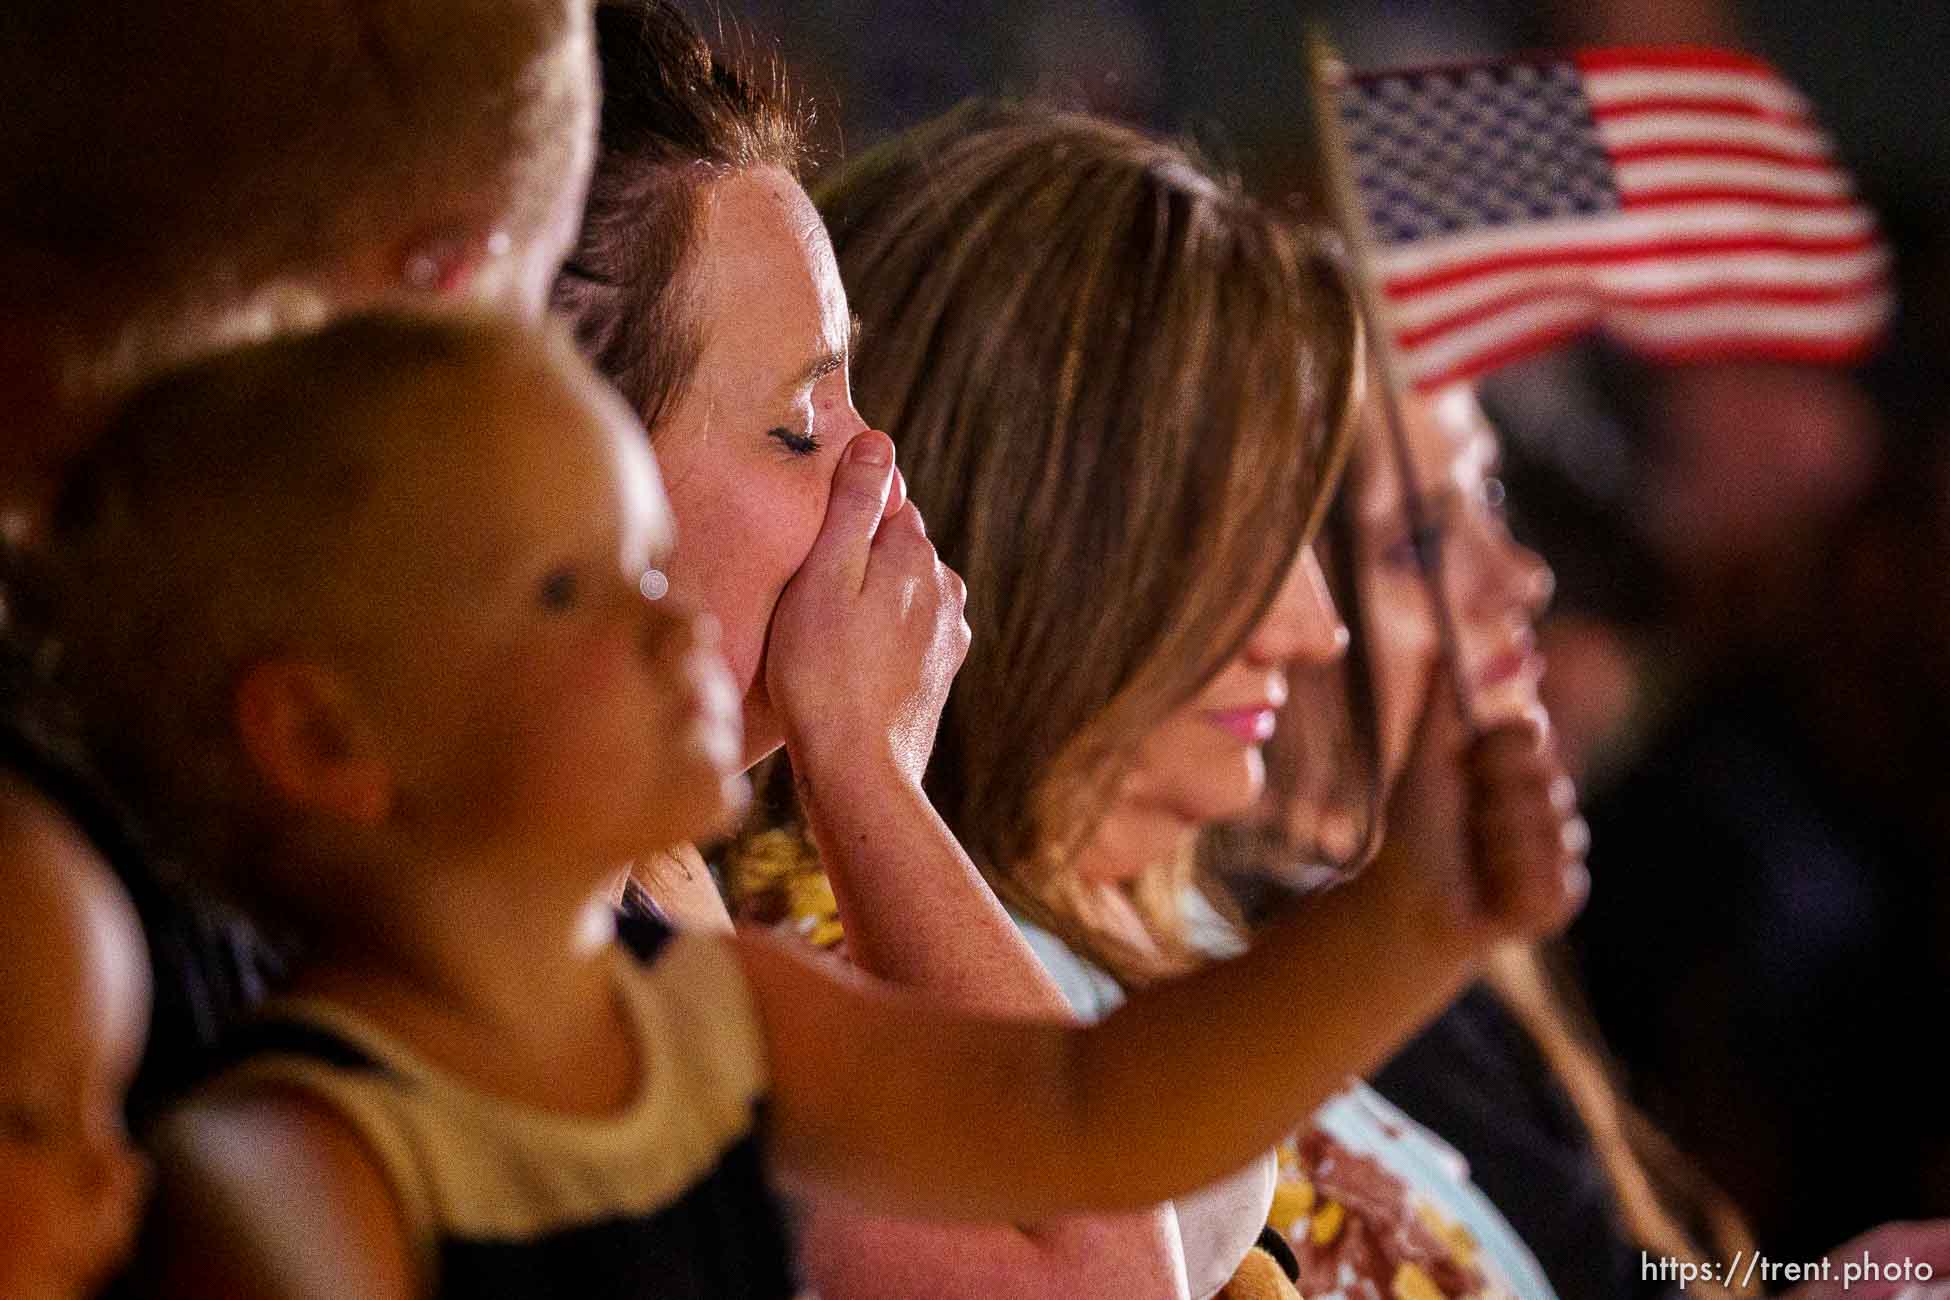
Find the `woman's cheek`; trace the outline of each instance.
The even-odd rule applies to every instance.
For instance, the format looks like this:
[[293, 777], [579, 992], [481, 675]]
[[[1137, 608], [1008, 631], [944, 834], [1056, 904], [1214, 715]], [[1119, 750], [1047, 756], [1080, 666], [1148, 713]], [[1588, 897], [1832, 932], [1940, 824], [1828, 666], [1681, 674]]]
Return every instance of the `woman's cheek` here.
[[1438, 683], [1446, 690], [1439, 639], [1426, 589], [1418, 574], [1377, 583], [1366, 593], [1371, 663], [1382, 723], [1381, 734], [1385, 770], [1392, 774], [1399, 769], [1413, 743], [1415, 730], [1427, 705], [1428, 691]]
[[779, 476], [763, 490], [751, 493], [742, 503], [737, 535], [727, 538], [744, 558], [730, 561], [723, 608], [711, 609], [719, 620], [727, 656], [742, 687], [749, 689], [756, 676], [779, 599], [803, 567], [823, 527], [833, 463], [823, 456], [808, 463], [784, 466], [794, 473]]
[[1187, 820], [1201, 823], [1233, 819], [1249, 813], [1265, 788], [1264, 758], [1260, 747], [1244, 745], [1193, 710], [1177, 715], [1151, 733], [1140, 746], [1137, 766], [1128, 779], [1128, 789], [1143, 802], [1170, 809]]

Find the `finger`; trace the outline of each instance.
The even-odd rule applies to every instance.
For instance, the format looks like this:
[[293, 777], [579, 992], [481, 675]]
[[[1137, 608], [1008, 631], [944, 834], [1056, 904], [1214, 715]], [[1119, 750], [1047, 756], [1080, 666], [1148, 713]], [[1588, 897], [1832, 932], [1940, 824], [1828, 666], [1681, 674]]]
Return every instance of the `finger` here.
[[825, 518], [803, 568], [828, 572], [849, 591], [858, 592], [864, 583], [870, 548], [883, 517], [895, 472], [893, 443], [883, 432], [867, 431], [856, 436], [844, 450], [835, 472]]
[[874, 537], [874, 548], [877, 553], [888, 547], [926, 547], [929, 558], [933, 559], [933, 549], [926, 536], [925, 522], [913, 502], [909, 501], [904, 508], [883, 521]]
[[937, 557], [937, 561], [944, 585], [957, 608], [965, 608], [967, 600], [967, 590], [966, 583], [958, 572]]
[[1472, 768], [1479, 772], [1487, 773], [1502, 769], [1541, 764], [1548, 754], [1547, 731], [1537, 720], [1526, 717], [1521, 719], [1500, 723], [1481, 733], [1470, 744], [1470, 760]]
[[1589, 891], [1589, 872], [1581, 859], [1567, 859], [1558, 852], [1523, 852], [1504, 842], [1512, 857], [1492, 860], [1479, 889], [1498, 926], [1512, 933], [1536, 938], [1562, 929], [1581, 909]]
[[1579, 859], [1565, 865], [1559, 874], [1554, 910], [1541, 918], [1541, 930], [1543, 934], [1554, 934], [1570, 924], [1584, 908], [1590, 894], [1590, 872], [1583, 860]]
[[891, 487], [881, 516], [882, 525], [899, 513], [909, 500], [904, 475], [896, 465]]
[[1559, 861], [1565, 856], [1564, 822], [1553, 813], [1539, 811], [1533, 808], [1505, 808], [1480, 811], [1472, 818], [1471, 831], [1481, 845], [1485, 858], [1495, 864], [1521, 867], [1524, 862]]
[[1540, 762], [1520, 761], [1496, 767], [1472, 768], [1469, 774], [1472, 798], [1477, 806], [1486, 810], [1502, 807], [1517, 808], [1533, 808], [1545, 812], [1556, 813], [1552, 792], [1558, 775], [1553, 766]]
[[1566, 855], [1581, 862], [1587, 857], [1591, 844], [1591, 832], [1588, 823], [1580, 816], [1573, 816], [1562, 823], [1561, 840]]
[[911, 500], [901, 511], [881, 524], [870, 548], [868, 567], [859, 590], [866, 592], [888, 583], [925, 582], [936, 591], [941, 590], [933, 571], [939, 559], [926, 535], [924, 522]]
[[1491, 876], [1519, 877], [1544, 873], [1583, 858], [1589, 843], [1589, 828], [1576, 813], [1574, 796], [1556, 763], [1532, 757], [1517, 759], [1504, 768], [1475, 773], [1470, 812], [1470, 833], [1476, 860]]
[[1569, 816], [1577, 811], [1578, 799], [1576, 784], [1569, 775], [1560, 772], [1551, 782], [1549, 795], [1552, 806], [1561, 814]]

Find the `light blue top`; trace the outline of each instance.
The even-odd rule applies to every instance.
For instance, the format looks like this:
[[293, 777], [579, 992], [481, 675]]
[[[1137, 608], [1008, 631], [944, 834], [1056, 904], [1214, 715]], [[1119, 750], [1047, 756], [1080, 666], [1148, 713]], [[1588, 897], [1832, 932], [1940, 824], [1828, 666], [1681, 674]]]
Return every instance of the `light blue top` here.
[[[1350, 1080], [1348, 1087], [1322, 1105], [1312, 1123], [1354, 1153], [1374, 1159], [1444, 1217], [1465, 1227], [1480, 1248], [1476, 1262], [1485, 1279], [1484, 1300], [1558, 1300], [1538, 1261], [1506, 1219], [1470, 1180], [1466, 1160], [1441, 1138], [1405, 1114], [1359, 1080]], [[1100, 1020], [1123, 1002], [1125, 993], [1109, 973], [1075, 953], [1050, 932], [1012, 913], [1027, 942], [1078, 1015], [1088, 1021]], [[1193, 891], [1186, 895], [1186, 920], [1195, 945], [1219, 958], [1234, 955], [1242, 949], [1238, 938], [1203, 896]], [[1347, 1300], [1346, 1292], [1337, 1289], [1308, 1300]], [[1203, 1294], [1198, 1278], [1193, 1278], [1193, 1295]], [[1188, 1266], [1193, 1254], [1192, 1242], [1186, 1242]]]

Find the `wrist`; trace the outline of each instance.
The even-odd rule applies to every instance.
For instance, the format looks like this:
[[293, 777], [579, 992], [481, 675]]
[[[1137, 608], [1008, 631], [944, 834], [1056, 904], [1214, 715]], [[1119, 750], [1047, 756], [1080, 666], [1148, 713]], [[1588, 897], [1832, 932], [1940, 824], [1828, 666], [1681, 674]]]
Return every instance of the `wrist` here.
[[795, 793], [808, 811], [832, 812], [920, 792], [920, 777], [901, 762], [884, 736], [876, 743], [872, 738], [850, 744], [828, 739], [818, 744], [800, 744], [788, 738], [787, 751], [794, 777]]
[[1499, 939], [1468, 890], [1468, 882], [1431, 873], [1396, 847], [1386, 843], [1369, 868], [1343, 888], [1362, 900], [1356, 905], [1376, 921], [1376, 935], [1388, 947], [1466, 964], [1480, 959]]

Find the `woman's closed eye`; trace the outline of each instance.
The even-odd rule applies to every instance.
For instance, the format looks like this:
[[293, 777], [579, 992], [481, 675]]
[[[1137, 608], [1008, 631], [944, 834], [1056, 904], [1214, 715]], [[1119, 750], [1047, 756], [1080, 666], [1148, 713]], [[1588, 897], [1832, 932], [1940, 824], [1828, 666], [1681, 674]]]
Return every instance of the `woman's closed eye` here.
[[776, 440], [795, 456], [812, 456], [822, 447], [822, 441], [809, 426], [804, 433], [782, 426], [768, 430], [768, 436]]

